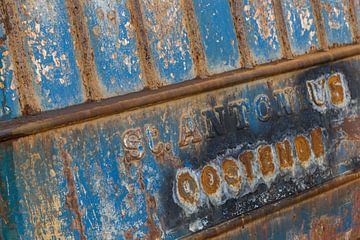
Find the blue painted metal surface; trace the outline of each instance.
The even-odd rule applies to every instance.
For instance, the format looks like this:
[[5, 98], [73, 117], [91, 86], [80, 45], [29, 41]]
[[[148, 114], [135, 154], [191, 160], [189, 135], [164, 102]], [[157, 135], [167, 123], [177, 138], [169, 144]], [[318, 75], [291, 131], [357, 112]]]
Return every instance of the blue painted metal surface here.
[[311, 50], [315, 50], [319, 48], [319, 42], [318, 44], [316, 29], [312, 6], [311, 5], [310, 0], [301, 1], [293, 0], [284, 0], [282, 2], [283, 12], [288, 34], [288, 38], [294, 55], [301, 55], [310, 52]]
[[[27, 136], [21, 135], [22, 122], [11, 140], [0, 142], [0, 239], [173, 239], [188, 236], [241, 216], [254, 213], [257, 209], [295, 196], [351, 171], [359, 171], [360, 137], [360, 56], [349, 58], [316, 66], [272, 76], [265, 74], [267, 67], [236, 73], [233, 79], [257, 71], [257, 81], [243, 82], [232, 80], [231, 85], [194, 95], [184, 93], [179, 97], [148, 104], [114, 114], [110, 105], [142, 100], [148, 92], [120, 99], [125, 102], [91, 103], [94, 108], [108, 107], [107, 116], [92, 115], [81, 108], [72, 108], [69, 114], [86, 114], [89, 119], [81, 123], [71, 118], [66, 126], [58, 124], [55, 130], [45, 124], [41, 132]], [[149, 62], [154, 63], [156, 74], [164, 84], [174, 84], [195, 78], [200, 56], [192, 56], [194, 28], [200, 32], [199, 52], [203, 50], [207, 69], [210, 75], [241, 68], [241, 47], [247, 47], [256, 64], [268, 63], [283, 58], [280, 38], [288, 38], [293, 56], [302, 55], [320, 48], [313, 10], [311, 0], [298, 1], [288, 0], [280, 1], [284, 16], [275, 16], [272, 1], [241, 1], [239, 12], [245, 18], [245, 37], [236, 33], [229, 3], [222, 1], [193, 0], [197, 26], [189, 26], [185, 1], [140, 1], [140, 9], [129, 9], [128, 1], [92, 0], [80, 2], [86, 18], [84, 24], [94, 55], [95, 71], [99, 80], [101, 97], [105, 98], [142, 90], [145, 86], [144, 67]], [[75, 39], [70, 30], [69, 6], [60, 0], [20, 1], [15, 2], [20, 15], [21, 28], [26, 36], [25, 50], [36, 95], [43, 110], [57, 109], [84, 102], [84, 92], [87, 82], [81, 79]], [[303, 205], [305, 209], [295, 210], [300, 218], [294, 220], [291, 232], [283, 226], [292, 221], [287, 217], [267, 224], [254, 226], [250, 233], [246, 230], [238, 235], [250, 239], [253, 232], [267, 238], [317, 237], [315, 229], [330, 225], [337, 238], [353, 229], [352, 236], [360, 237], [358, 218], [359, 195], [333, 199], [331, 208], [317, 208], [319, 202]], [[20, 116], [14, 71], [11, 66], [12, 56], [1, 24], [0, 77], [2, 120]], [[353, 42], [347, 8], [340, 0], [320, 1], [326, 36], [330, 46], [348, 44]], [[148, 59], [142, 59], [136, 37], [143, 30], [145, 34], [144, 48], [149, 54]], [[288, 36], [278, 30], [275, 18], [284, 17]], [[203, 81], [216, 82], [231, 75], [225, 74]], [[130, 21], [135, 18], [145, 25], [143, 29]], [[341, 224], [334, 227], [329, 221], [339, 221], [337, 216], [341, 216]], [[187, 84], [179, 84], [180, 90], [189, 89]], [[296, 64], [303, 68], [300, 60], [285, 64]], [[199, 80], [194, 82], [194, 88], [200, 87]], [[263, 230], [264, 225], [272, 231]], [[241, 36], [247, 41], [238, 41]]]
[[161, 80], [168, 84], [180, 82], [194, 78], [196, 74], [194, 70], [192, 59], [190, 52], [189, 40], [187, 30], [185, 26], [184, 16], [180, 0], [164, 1], [156, 1], [147, 0], [141, 1], [142, 5], [142, 10], [144, 14], [145, 24], [151, 50], [151, 54], [153, 58]]
[[[170, 2], [158, 1], [140, 1], [140, 9], [135, 9], [130, 13], [127, 1], [92, 0], [79, 3], [85, 17], [83, 22], [78, 23], [86, 30], [81, 33], [86, 35], [79, 38], [74, 35], [78, 29], [72, 27], [70, 32], [71, 18], [76, 12], [63, 1], [53, 0], [51, 1], [14, 1], [20, 16], [19, 27], [25, 35], [25, 56], [29, 56], [26, 62], [29, 66], [35, 91], [34, 101], [39, 101], [41, 110], [57, 109], [91, 100], [116, 96], [143, 90], [146, 85], [151, 88], [163, 85], [183, 82], [206, 74], [195, 68], [205, 68], [210, 75], [241, 68], [245, 58], [254, 59], [255, 64], [262, 64], [283, 58], [280, 39], [288, 37], [293, 56], [301, 55], [319, 49], [318, 30], [315, 23], [323, 17], [325, 35], [329, 46], [349, 44], [355, 39], [352, 35], [350, 26], [355, 23], [350, 19], [349, 4], [340, 0], [320, 1], [320, 16], [314, 16], [311, 0], [299, 1], [287, 0], [281, 1], [283, 16], [275, 16], [272, 1], [233, 1], [236, 11], [244, 18], [243, 35], [237, 35], [229, 2], [198, 0], [193, 1], [194, 11], [193, 21], [184, 16], [189, 8], [187, 1], [175, 0]], [[5, 98], [15, 100], [7, 102], [8, 106], [2, 110], [13, 109], [4, 119], [17, 117], [19, 112], [13, 86]], [[83, 58], [94, 59], [94, 76], [85, 71], [80, 73], [81, 66], [84, 62], [79, 61], [81, 53]], [[144, 50], [149, 52], [149, 56], [140, 57], [137, 34], [143, 32], [142, 38], [146, 38]], [[144, 70], [149, 62], [154, 63], [155, 72], [146, 82]], [[287, 36], [277, 28], [275, 18], [283, 18], [286, 24]], [[21, 71], [21, 65], [18, 70], [11, 68], [2, 68], [2, 75], [7, 79], [12, 79], [13, 71]], [[84, 40], [89, 42], [87, 46], [93, 48], [84, 55], [76, 44]], [[1, 57], [6, 66], [13, 66], [14, 59], [10, 61], [12, 54], [6, 50], [2, 50], [9, 55]], [[99, 89], [89, 89], [100, 93], [93, 99], [89, 97], [88, 88], [89, 84]], [[241, 56], [239, 49], [248, 48], [251, 56]], [[143, 26], [134, 24], [131, 16], [143, 22]], [[199, 30], [199, 39], [193, 40], [195, 29]], [[359, 3], [355, 1], [355, 13], [359, 14]], [[152, 86], [149, 82], [159, 80], [163, 83]], [[205, 56], [195, 55], [203, 51]], [[94, 56], [85, 56], [93, 52]], [[88, 75], [90, 79], [81, 79]], [[241, 42], [238, 38], [246, 39]]]
[[[359, 124], [357, 101], [359, 97], [359, 56], [355, 58], [302, 71], [271, 77], [252, 83], [243, 84], [137, 110], [22, 138], [0, 145], [2, 156], [0, 163], [1, 175], [1, 195], [5, 202], [6, 223], [2, 230], [4, 235], [16, 234], [21, 238], [35, 238], [72, 237], [76, 239], [158, 237], [171, 239], [190, 234], [236, 217], [265, 205], [299, 193], [349, 171], [358, 169], [360, 149], [358, 140]], [[205, 185], [202, 175], [206, 166], [213, 166], [219, 174], [219, 191], [214, 195], [210, 194], [211, 185]], [[225, 160], [233, 161], [239, 169], [242, 182], [239, 189], [225, 176], [235, 177], [223, 169]], [[286, 141], [290, 142], [292, 164], [278, 150]], [[249, 151], [254, 154], [251, 172], [242, 156]], [[181, 173], [191, 174], [185, 182], [181, 180]], [[193, 196], [196, 202], [191, 202], [189, 197]]]
[[344, 2], [340, 0], [321, 0], [322, 13], [324, 21], [327, 38], [329, 46], [348, 44], [352, 42], [352, 33], [351, 33], [349, 17], [347, 6], [343, 4]]
[[236, 35], [233, 20], [230, 9], [229, 3], [226, 1], [217, 0], [213, 1], [205, 0], [193, 0], [194, 4], [195, 12], [199, 27], [206, 56], [209, 72], [214, 74], [239, 68], [240, 66], [240, 56], [238, 49]]
[[19, 99], [17, 92], [16, 83], [14, 74], [13, 67], [10, 60], [10, 52], [7, 44], [7, 40], [4, 27], [2, 23], [0, 23], [0, 87], [1, 91], [0, 104], [0, 120], [7, 120], [16, 117], [20, 116], [20, 112]]
[[139, 58], [136, 47], [136, 34], [135, 29], [130, 20], [130, 14], [125, 1], [118, 1], [116, 2], [107, 0], [103, 1], [91, 0], [93, 1], [85, 1], [85, 15], [87, 20], [87, 24], [94, 53], [95, 62], [97, 69], [99, 79], [102, 86], [102, 93], [104, 97], [108, 97], [127, 93], [142, 90], [143, 84], [140, 68]]
[[51, 1], [30, 1], [24, 2], [20, 1], [16, 1], [16, 5], [20, 11], [21, 27], [26, 35], [25, 43], [28, 56], [27, 61], [34, 77], [33, 83], [37, 96], [40, 100], [42, 109], [45, 110], [61, 108], [80, 103], [84, 101], [82, 90], [82, 85], [75, 57], [73, 40], [70, 34], [68, 13], [64, 1], [53, 0]]
[[261, 64], [276, 60], [281, 58], [281, 49], [278, 31], [276, 27], [275, 18], [272, 2], [271, 0], [259, 1], [255, 1], [245, 0], [243, 2], [242, 9], [245, 19], [245, 26], [247, 37], [247, 41], [252, 54], [254, 59], [257, 64]]

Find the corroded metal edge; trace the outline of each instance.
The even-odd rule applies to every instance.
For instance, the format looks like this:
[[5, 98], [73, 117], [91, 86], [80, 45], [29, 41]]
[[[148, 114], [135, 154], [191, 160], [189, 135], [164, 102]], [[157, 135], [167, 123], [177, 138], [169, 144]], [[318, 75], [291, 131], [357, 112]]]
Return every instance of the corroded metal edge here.
[[324, 52], [319, 52], [302, 56], [292, 60], [278, 62], [256, 67], [253, 69], [242, 69], [217, 75], [204, 79], [197, 79], [167, 86], [161, 88], [156, 90], [146, 90], [139, 92], [111, 98], [95, 102], [90, 102], [73, 106], [58, 110], [54, 110], [40, 113], [36, 115], [22, 117], [17, 119], [7, 121], [0, 123], [0, 142], [33, 134], [69, 125], [119, 113], [138, 108], [178, 99], [208, 91], [214, 90], [238, 84], [249, 82], [257, 79], [303, 69], [355, 56], [360, 54], [360, 45], [352, 45], [334, 49]]
[[356, 171], [336, 178], [329, 181], [321, 185], [306, 192], [290, 198], [284, 199], [279, 202], [274, 203], [263, 207], [252, 212], [244, 216], [242, 216], [218, 225], [183, 238], [184, 239], [208, 239], [219, 235], [228, 232], [239, 230], [245, 227], [246, 225], [261, 219], [267, 217], [272, 214], [284, 212], [296, 204], [300, 204], [315, 198], [320, 195], [345, 186], [352, 184], [360, 179], [360, 171]]

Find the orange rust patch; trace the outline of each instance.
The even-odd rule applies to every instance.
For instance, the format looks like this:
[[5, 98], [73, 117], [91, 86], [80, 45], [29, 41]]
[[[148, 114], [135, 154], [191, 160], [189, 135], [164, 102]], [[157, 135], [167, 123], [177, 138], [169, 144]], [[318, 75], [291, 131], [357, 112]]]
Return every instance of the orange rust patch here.
[[336, 229], [340, 226], [339, 225], [337, 220], [335, 217], [323, 216], [319, 219], [317, 219], [313, 220], [311, 226], [310, 239], [317, 240], [333, 239], [337, 239]]
[[262, 174], [266, 176], [270, 175], [274, 173], [275, 167], [273, 162], [273, 158], [272, 154], [271, 147], [270, 145], [266, 145], [258, 148], [258, 153], [260, 165], [260, 167]]
[[313, 151], [316, 158], [318, 158], [324, 156], [325, 152], [324, 153], [324, 148], [323, 141], [322, 132], [321, 128], [315, 128], [317, 129], [313, 129], [310, 134], [311, 138], [311, 142]]
[[214, 167], [208, 165], [203, 168], [201, 175], [201, 182], [204, 192], [209, 195], [215, 194], [219, 188], [220, 184], [220, 177], [217, 171]]
[[294, 139], [296, 154], [301, 164], [304, 164], [310, 160], [311, 151], [310, 146], [308, 141], [304, 136], [300, 135], [299, 135]]
[[252, 151], [248, 151], [241, 153], [239, 156], [239, 160], [241, 161], [245, 168], [247, 178], [249, 182], [252, 182], [254, 178], [252, 166], [251, 162], [254, 160], [254, 155]]
[[342, 83], [341, 78], [339, 74], [335, 74], [335, 75], [330, 76], [328, 82], [329, 89], [331, 100], [331, 102], [335, 105], [339, 105], [344, 103], [345, 99], [344, 93], [344, 89]]
[[196, 204], [197, 200], [196, 193], [199, 191], [195, 180], [189, 173], [185, 172], [186, 173], [182, 173], [178, 176], [177, 181], [178, 192], [182, 200], [188, 203], [192, 204]]
[[288, 140], [284, 140], [286, 141], [276, 143], [275, 148], [276, 146], [276, 150], [280, 165], [280, 168], [283, 169], [289, 168], [293, 166], [293, 161], [291, 145], [289, 141]]
[[234, 160], [229, 159], [225, 159], [222, 163], [222, 169], [224, 174], [224, 178], [227, 184], [228, 184], [233, 187], [238, 188], [240, 188], [241, 180], [239, 169]]

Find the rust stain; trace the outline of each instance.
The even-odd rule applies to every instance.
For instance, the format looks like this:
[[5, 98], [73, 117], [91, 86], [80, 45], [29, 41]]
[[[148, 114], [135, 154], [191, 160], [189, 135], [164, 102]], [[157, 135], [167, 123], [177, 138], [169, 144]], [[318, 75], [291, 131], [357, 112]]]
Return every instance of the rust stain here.
[[195, 16], [195, 12], [193, 4], [193, 1], [189, 0], [180, 0], [180, 4], [183, 11], [184, 15], [185, 26], [188, 34], [188, 38], [190, 43], [190, 51], [195, 69], [196, 74], [201, 78], [205, 77], [209, 75], [208, 71], [207, 66], [206, 58], [201, 39], [201, 35], [198, 27], [198, 23]]
[[145, 239], [160, 239], [161, 237], [161, 232], [157, 225], [155, 224], [154, 217], [152, 216], [156, 215], [156, 202], [155, 198], [151, 194], [146, 191], [145, 184], [143, 180], [142, 166], [141, 168], [141, 165], [138, 169], [138, 178], [140, 186], [141, 191], [143, 192], [145, 196], [145, 200], [147, 215], [147, 223], [146, 223], [149, 229], [149, 232]]
[[340, 126], [335, 128], [334, 130], [337, 131], [341, 130], [345, 132], [346, 134], [346, 138], [349, 140], [356, 141], [360, 141], [360, 117], [358, 116], [350, 118], [345, 118], [343, 122]]
[[203, 189], [206, 194], [211, 195], [215, 194], [219, 188], [220, 186], [220, 177], [216, 169], [213, 167], [209, 165], [207, 165], [202, 169], [201, 176], [201, 184]]
[[344, 90], [340, 76], [341, 75], [336, 74], [329, 77], [328, 84], [330, 92], [331, 102], [335, 105], [340, 105], [345, 101]]
[[299, 135], [295, 137], [294, 141], [296, 153], [297, 156], [302, 165], [304, 165], [310, 160], [311, 152], [310, 146], [309, 143], [305, 137], [301, 135]]
[[250, 181], [248, 182], [252, 182], [254, 179], [252, 164], [252, 161], [254, 161], [254, 156], [253, 152], [249, 151], [245, 151], [239, 155], [239, 159], [242, 163], [244, 165], [247, 178]]
[[240, 65], [249, 68], [251, 68], [255, 66], [255, 62], [252, 55], [247, 42], [245, 26], [245, 21], [244, 16], [241, 9], [242, 9], [242, 1], [240, 0], [230, 0], [230, 5], [236, 32], [236, 34], [238, 42], [238, 49], [240, 53], [241, 57], [241, 61]]
[[8, 215], [9, 211], [7, 201], [5, 201], [1, 195], [0, 193], [0, 218], [2, 219], [3, 223], [8, 224], [9, 222], [7, 215]]
[[14, 72], [17, 83], [16, 85], [18, 90], [19, 98], [21, 109], [23, 115], [29, 115], [37, 113], [41, 111], [40, 103], [35, 93], [33, 85], [33, 74], [30, 67], [27, 62], [29, 56], [26, 54], [25, 39], [26, 39], [25, 32], [21, 28], [20, 17], [15, 2], [11, 0], [0, 0], [0, 12], [3, 17], [3, 21], [8, 41], [9, 48], [11, 52], [12, 63], [14, 64]]
[[124, 237], [126, 240], [130, 240], [134, 239], [133, 232], [135, 231], [131, 228], [129, 229], [124, 233]]
[[79, 68], [81, 77], [83, 84], [85, 95], [88, 100], [99, 100], [102, 96], [100, 83], [97, 75], [95, 62], [94, 59], [94, 55], [90, 40], [89, 33], [87, 30], [86, 23], [83, 6], [83, 0], [66, 0], [65, 3], [68, 9], [70, 25], [70, 30], [74, 39], [74, 45], [76, 56], [77, 63]]
[[353, 227], [351, 232], [350, 239], [356, 239], [360, 238], [360, 191], [358, 191], [353, 194], [353, 201], [352, 218], [352, 222], [354, 227]]
[[292, 54], [289, 40], [283, 11], [281, 3], [281, 0], [272, 0], [273, 8], [274, 9], [275, 21], [277, 28], [279, 36], [281, 47], [282, 54], [284, 58], [288, 59], [292, 59], [293, 58], [293, 54]]
[[151, 57], [149, 41], [146, 31], [144, 23], [143, 12], [142, 12], [139, 0], [133, 0], [131, 1], [127, 1], [127, 5], [130, 13], [130, 20], [132, 24], [136, 30], [136, 43], [140, 61], [140, 67], [144, 76], [145, 88], [156, 89], [164, 85], [164, 83], [160, 81], [159, 77], [154, 65], [153, 60]]
[[273, 174], [275, 170], [275, 166], [273, 162], [272, 150], [270, 145], [266, 145], [258, 148], [258, 153], [260, 165], [260, 167], [262, 174], [266, 176], [271, 175]]
[[222, 163], [222, 169], [224, 174], [224, 178], [227, 184], [237, 189], [240, 188], [241, 182], [241, 177], [239, 172], [239, 168], [233, 160], [229, 159], [225, 159]]
[[360, 32], [359, 30], [360, 26], [358, 26], [358, 19], [360, 16], [357, 15], [356, 10], [355, 1], [358, 1], [356, 0], [343, 0], [344, 2], [344, 7], [346, 7], [347, 11], [346, 17], [348, 18], [348, 22], [349, 22], [352, 33], [354, 43], [359, 43], [360, 41]]
[[318, 40], [320, 49], [324, 50], [328, 50], [328, 44], [326, 36], [328, 36], [326, 34], [324, 22], [321, 11], [321, 5], [320, 0], [309, 0], [311, 4], [314, 18], [315, 25], [317, 33]]
[[159, 151], [156, 155], [155, 153], [155, 160], [159, 163], [165, 165], [165, 164], [169, 164], [175, 168], [179, 167], [183, 164], [182, 163], [181, 159], [175, 156], [172, 151], [171, 146], [170, 144], [166, 143], [160, 143], [158, 147], [159, 147]]
[[315, 156], [317, 158], [321, 157], [325, 155], [324, 148], [322, 133], [322, 130], [319, 128], [315, 128], [317, 129], [314, 129], [310, 132], [312, 148]]
[[316, 240], [320, 240], [337, 239], [336, 229], [340, 226], [339, 220], [335, 217], [326, 216], [322, 216], [318, 219], [314, 219], [311, 224], [310, 237], [310, 239]]
[[294, 162], [293, 160], [292, 153], [292, 148], [290, 142], [291, 141], [286, 140], [285, 141], [276, 143], [275, 146], [278, 158], [279, 158], [280, 168], [282, 169], [286, 169], [292, 167]]
[[63, 169], [66, 180], [68, 191], [66, 198], [65, 206], [74, 213], [75, 217], [73, 224], [73, 228], [77, 229], [79, 231], [80, 239], [82, 240], [86, 240], [85, 232], [83, 223], [82, 222], [82, 218], [79, 206], [78, 199], [76, 192], [75, 182], [73, 174], [71, 170], [71, 156], [65, 151], [64, 146], [64, 141], [60, 138], [58, 142], [58, 147], [62, 158], [63, 160]]
[[194, 193], [200, 192], [199, 191], [195, 179], [187, 172], [183, 172], [185, 173], [182, 173], [178, 176], [177, 181], [178, 190], [179, 194], [183, 201], [187, 202], [191, 204], [196, 204], [197, 199]]

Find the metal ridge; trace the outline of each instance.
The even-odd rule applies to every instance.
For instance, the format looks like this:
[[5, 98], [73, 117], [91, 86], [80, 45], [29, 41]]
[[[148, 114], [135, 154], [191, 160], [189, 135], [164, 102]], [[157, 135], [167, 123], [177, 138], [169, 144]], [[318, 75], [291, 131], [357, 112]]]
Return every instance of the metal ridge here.
[[138, 92], [110, 98], [99, 101], [94, 101], [72, 106], [62, 109], [48, 111], [29, 116], [26, 116], [0, 123], [0, 142], [12, 139], [26, 136], [56, 128], [87, 121], [102, 117], [116, 114], [138, 108], [169, 101], [201, 93], [252, 81], [257, 79], [303, 69], [355, 56], [360, 54], [360, 44], [336, 48], [328, 51], [304, 55], [292, 60], [286, 60], [275, 62], [250, 69], [241, 69], [216, 75], [203, 79], [199, 78], [177, 84], [165, 86], [155, 90], [146, 90]]
[[183, 238], [181, 239], [190, 239], [194, 240], [201, 239], [207, 239], [218, 236], [227, 232], [230, 232], [234, 230], [239, 229], [250, 223], [267, 217], [271, 214], [278, 213], [285, 211], [293, 206], [310, 200], [320, 195], [335, 189], [351, 184], [356, 181], [360, 180], [360, 171], [355, 171], [342, 176], [334, 178], [323, 184], [304, 192], [289, 198], [284, 199], [279, 202], [272, 203], [263, 207], [246, 214], [223, 223]]

